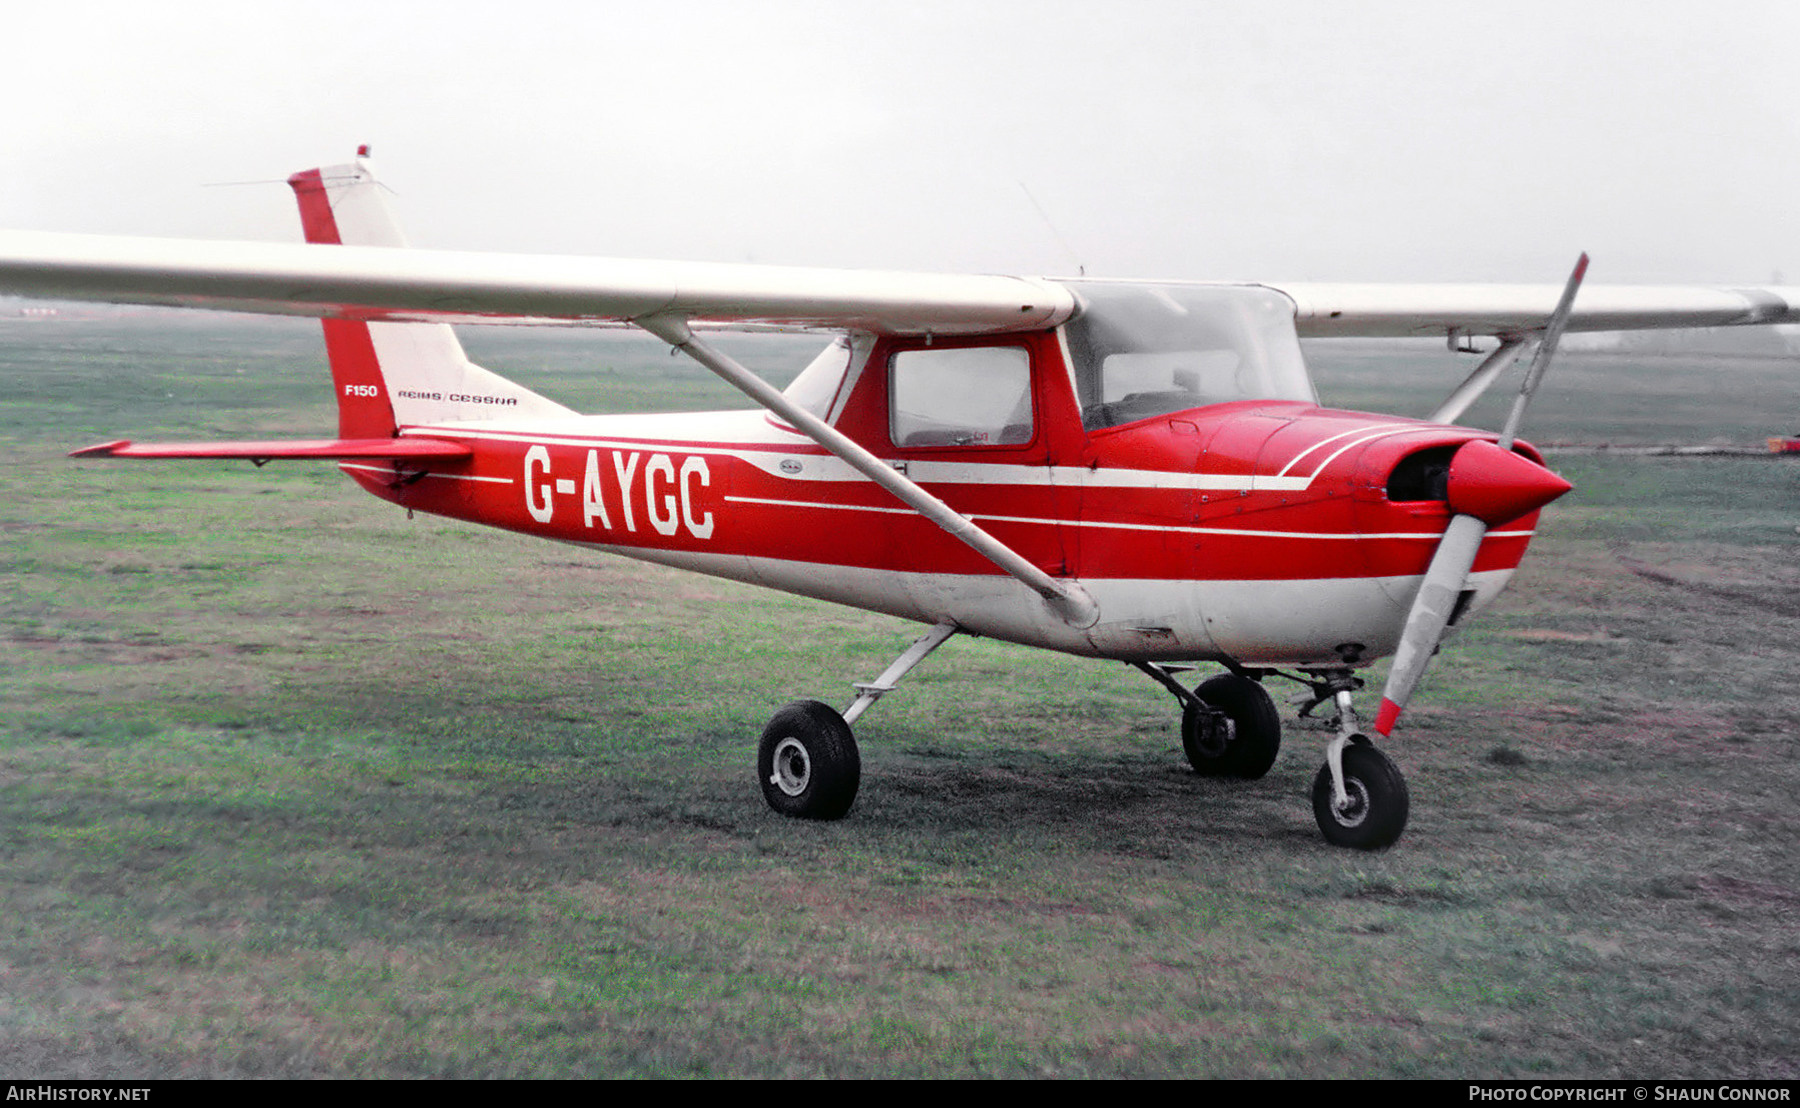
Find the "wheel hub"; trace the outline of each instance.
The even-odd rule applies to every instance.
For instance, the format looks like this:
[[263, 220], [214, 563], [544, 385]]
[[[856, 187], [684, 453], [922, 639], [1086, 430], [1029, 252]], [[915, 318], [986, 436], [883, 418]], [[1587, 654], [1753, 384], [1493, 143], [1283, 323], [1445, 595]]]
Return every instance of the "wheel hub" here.
[[773, 769], [769, 782], [788, 796], [799, 796], [809, 785], [811, 774], [811, 759], [804, 745], [796, 738], [788, 737], [782, 739], [776, 746], [773, 757]]
[[1354, 778], [1346, 777], [1344, 785], [1347, 796], [1347, 802], [1340, 804], [1334, 802], [1332, 806], [1333, 816], [1339, 824], [1347, 828], [1358, 827], [1367, 818], [1370, 808], [1368, 792], [1363, 782]]
[[1221, 713], [1212, 712], [1199, 717], [1195, 746], [1207, 757], [1218, 757], [1223, 755], [1229, 747], [1233, 729], [1230, 719]]

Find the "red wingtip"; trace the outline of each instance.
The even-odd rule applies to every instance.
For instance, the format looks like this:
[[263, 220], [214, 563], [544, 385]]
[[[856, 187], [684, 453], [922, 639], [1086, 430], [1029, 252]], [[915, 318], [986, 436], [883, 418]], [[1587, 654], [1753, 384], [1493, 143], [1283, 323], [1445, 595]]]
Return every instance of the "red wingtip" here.
[[1382, 702], [1373, 728], [1384, 737], [1389, 737], [1401, 711], [1401, 707], [1390, 699], [1384, 698]]
[[116, 450], [131, 445], [131, 440], [114, 440], [107, 442], [93, 445], [70, 452], [67, 456], [72, 458], [95, 457], [105, 457], [112, 456]]

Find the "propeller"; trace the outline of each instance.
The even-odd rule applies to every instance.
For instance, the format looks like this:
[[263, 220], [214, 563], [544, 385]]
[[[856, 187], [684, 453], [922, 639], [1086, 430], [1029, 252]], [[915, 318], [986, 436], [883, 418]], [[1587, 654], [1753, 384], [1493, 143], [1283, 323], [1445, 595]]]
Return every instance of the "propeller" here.
[[1497, 443], [1476, 440], [1465, 443], [1452, 457], [1448, 479], [1448, 503], [1454, 514], [1433, 556], [1410, 611], [1392, 665], [1374, 727], [1383, 737], [1390, 734], [1455, 616], [1480, 547], [1489, 529], [1534, 511], [1570, 490], [1570, 484], [1544, 467], [1512, 451], [1519, 425], [1556, 349], [1588, 265], [1588, 255], [1582, 253], [1547, 324], [1530, 367]]

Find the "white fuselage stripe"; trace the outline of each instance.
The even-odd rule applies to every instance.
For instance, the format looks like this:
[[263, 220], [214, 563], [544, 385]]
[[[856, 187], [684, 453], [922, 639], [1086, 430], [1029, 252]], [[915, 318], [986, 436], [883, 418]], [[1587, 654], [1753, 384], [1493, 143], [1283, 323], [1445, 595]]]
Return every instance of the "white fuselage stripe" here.
[[[994, 522], [1053, 527], [1061, 526], [1129, 530], [1164, 533], [1205, 534], [1241, 537], [1328, 540], [1440, 540], [1443, 532], [1339, 533], [1275, 531], [1191, 526], [1179, 526], [1033, 517], [1016, 517], [976, 513], [965, 517], [975, 522]], [[895, 514], [917, 514], [910, 508], [733, 496], [727, 495], [726, 502], [782, 507]], [[1535, 530], [1489, 532], [1488, 538], [1529, 538], [1535, 536]]]
[[1360, 435], [1331, 453], [1313, 469], [1307, 480], [1314, 478], [1335, 459], [1347, 451], [1371, 441], [1418, 428], [1417, 424], [1393, 423], [1374, 427], [1360, 427], [1331, 437], [1309, 447], [1298, 455], [1279, 472], [1278, 476], [1283, 476], [1305, 458], [1339, 439]]
[[920, 514], [910, 507], [893, 507], [826, 502], [799, 501], [727, 495], [724, 499], [729, 503], [737, 503], [770, 506], [833, 510], [859, 511], [881, 513], [915, 515]]
[[[995, 463], [894, 459], [914, 483], [1166, 489], [1201, 491], [1305, 491], [1316, 476], [1294, 477], [1253, 474], [1215, 474], [1157, 470], [1097, 470], [1082, 466], [1036, 466]], [[433, 438], [502, 440], [540, 445], [642, 452], [691, 453], [735, 458], [785, 480], [812, 482], [860, 482], [868, 480], [835, 457], [813, 453], [810, 440], [791, 443], [794, 453], [783, 454], [784, 444], [732, 444], [678, 441], [637, 441], [608, 437], [580, 437], [434, 426], [407, 429]], [[781, 460], [800, 460], [808, 469], [798, 474], [778, 469]]]

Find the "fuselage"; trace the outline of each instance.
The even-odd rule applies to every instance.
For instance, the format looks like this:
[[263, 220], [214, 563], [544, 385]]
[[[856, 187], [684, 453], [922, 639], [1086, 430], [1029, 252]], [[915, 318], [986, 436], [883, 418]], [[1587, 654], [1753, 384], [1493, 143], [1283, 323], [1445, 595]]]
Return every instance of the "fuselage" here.
[[[1364, 662], [1393, 651], [1413, 594], [1451, 515], [1432, 467], [1479, 431], [1322, 407], [1306, 399], [1245, 399], [1138, 415], [1133, 406], [1170, 407], [1164, 393], [1133, 393], [1104, 405], [1078, 400], [1082, 386], [1061, 331], [974, 340], [881, 339], [846, 351], [842, 364], [805, 386], [822, 417], [1049, 574], [1079, 582], [1099, 605], [1098, 623], [1074, 627], [1025, 587], [797, 431], [761, 411], [478, 420], [408, 426], [401, 433], [466, 442], [470, 457], [410, 467], [402, 480], [391, 466], [347, 462], [343, 467], [373, 494], [408, 507], [931, 623], [953, 621], [966, 631], [1082, 655], [1151, 661], [1226, 659], [1247, 664], [1336, 665]], [[1536, 513], [1493, 529], [1480, 549], [1465, 610], [1473, 612], [1499, 592], [1526, 551]], [[955, 361], [958, 377], [995, 381], [998, 405], [985, 394], [945, 400], [949, 418], [932, 414], [932, 378], [904, 374]]]

